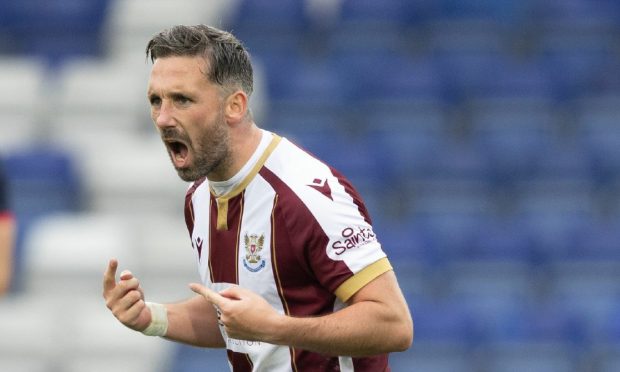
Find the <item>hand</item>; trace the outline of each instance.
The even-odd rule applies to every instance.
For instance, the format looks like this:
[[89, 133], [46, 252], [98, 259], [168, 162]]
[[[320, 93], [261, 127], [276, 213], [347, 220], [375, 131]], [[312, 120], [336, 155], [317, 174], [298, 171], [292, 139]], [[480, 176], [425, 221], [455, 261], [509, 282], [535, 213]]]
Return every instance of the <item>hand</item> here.
[[106, 302], [106, 305], [120, 322], [129, 328], [138, 331], [144, 330], [151, 323], [151, 313], [144, 301], [144, 295], [138, 279], [134, 277], [132, 273], [126, 270], [121, 273], [119, 283], [116, 282], [116, 272], [118, 265], [117, 260], [111, 259], [103, 277], [103, 296]]
[[200, 284], [193, 283], [189, 285], [193, 291], [201, 295], [218, 308], [219, 322], [223, 325], [228, 336], [235, 339], [253, 341], [261, 341], [274, 343], [277, 338], [275, 334], [282, 317], [265, 299], [251, 291], [237, 286], [233, 286], [218, 293]]

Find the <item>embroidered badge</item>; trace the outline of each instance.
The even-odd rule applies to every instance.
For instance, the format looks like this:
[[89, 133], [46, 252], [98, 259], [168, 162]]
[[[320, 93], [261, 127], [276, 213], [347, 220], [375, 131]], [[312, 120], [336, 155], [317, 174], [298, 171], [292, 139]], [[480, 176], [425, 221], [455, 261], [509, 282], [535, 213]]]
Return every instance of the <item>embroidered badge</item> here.
[[246, 254], [243, 260], [244, 267], [248, 270], [252, 272], [257, 272], [264, 268], [266, 264], [265, 260], [261, 258], [260, 252], [262, 251], [264, 243], [264, 236], [262, 233], [260, 237], [256, 234], [249, 235], [245, 232], [244, 238], [245, 248]]

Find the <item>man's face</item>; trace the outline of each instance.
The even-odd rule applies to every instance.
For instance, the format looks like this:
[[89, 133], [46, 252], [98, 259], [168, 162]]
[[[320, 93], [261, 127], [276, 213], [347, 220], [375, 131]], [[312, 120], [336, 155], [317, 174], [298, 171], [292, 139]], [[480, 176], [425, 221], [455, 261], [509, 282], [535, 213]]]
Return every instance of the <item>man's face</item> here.
[[208, 67], [202, 57], [186, 57], [173, 56], [155, 59], [151, 73], [147, 93], [151, 108], [151, 116], [167, 149], [172, 162], [180, 177], [186, 181], [194, 181], [209, 175], [215, 175], [214, 179], [226, 169], [230, 161], [230, 144], [227, 124], [224, 117], [224, 98], [221, 89], [215, 84], [209, 82], [204, 72]]

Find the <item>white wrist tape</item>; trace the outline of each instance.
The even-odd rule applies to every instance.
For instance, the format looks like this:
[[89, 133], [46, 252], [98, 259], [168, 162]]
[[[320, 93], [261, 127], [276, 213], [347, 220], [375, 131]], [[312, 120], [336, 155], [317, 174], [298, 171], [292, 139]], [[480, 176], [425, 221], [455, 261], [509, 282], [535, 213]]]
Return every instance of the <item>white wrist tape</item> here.
[[167, 310], [165, 306], [158, 303], [146, 302], [146, 304], [150, 310], [152, 319], [148, 327], [141, 332], [148, 336], [163, 336], [167, 333], [168, 323]]

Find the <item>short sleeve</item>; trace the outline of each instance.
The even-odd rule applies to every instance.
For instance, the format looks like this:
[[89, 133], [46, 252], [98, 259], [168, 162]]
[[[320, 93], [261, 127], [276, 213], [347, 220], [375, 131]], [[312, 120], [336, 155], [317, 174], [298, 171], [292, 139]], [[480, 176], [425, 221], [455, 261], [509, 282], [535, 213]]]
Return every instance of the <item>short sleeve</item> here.
[[312, 263], [313, 269], [319, 280], [337, 296], [341, 301], [345, 302], [360, 289], [380, 275], [392, 269], [390, 264], [373, 229], [370, 218], [361, 197], [349, 182], [341, 175], [331, 168], [331, 174], [323, 180], [324, 189], [328, 186], [331, 191], [330, 198], [318, 193], [306, 196], [306, 200], [314, 199], [306, 204], [314, 216], [324, 236], [320, 244], [315, 244], [312, 248]]

